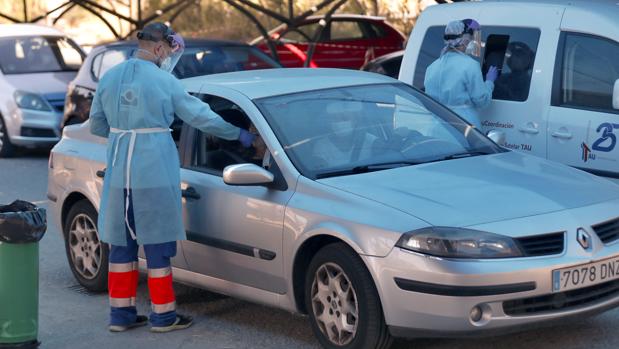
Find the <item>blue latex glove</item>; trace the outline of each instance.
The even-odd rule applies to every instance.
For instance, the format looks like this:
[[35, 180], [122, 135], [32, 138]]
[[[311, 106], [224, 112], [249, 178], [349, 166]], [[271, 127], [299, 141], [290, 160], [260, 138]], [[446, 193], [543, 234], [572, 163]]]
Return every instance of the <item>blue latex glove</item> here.
[[240, 134], [238, 139], [242, 145], [242, 146], [246, 148], [251, 148], [252, 144], [256, 137], [257, 136], [253, 134], [244, 129], [240, 129]]
[[486, 75], [486, 81], [490, 81], [495, 82], [498, 77], [498, 69], [494, 66], [490, 66], [488, 71]]

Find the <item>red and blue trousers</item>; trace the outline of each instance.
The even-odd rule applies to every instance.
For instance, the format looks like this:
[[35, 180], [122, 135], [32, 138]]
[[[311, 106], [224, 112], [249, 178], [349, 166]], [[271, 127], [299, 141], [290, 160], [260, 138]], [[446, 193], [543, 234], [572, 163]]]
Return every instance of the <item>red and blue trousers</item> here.
[[[137, 317], [136, 298], [139, 275], [138, 270], [138, 251], [139, 245], [131, 237], [128, 229], [126, 229], [127, 245], [123, 246], [110, 245], [108, 284], [110, 307], [111, 305], [110, 320], [111, 325], [127, 326], [135, 322]], [[148, 271], [148, 286], [152, 309], [150, 316], [150, 321], [153, 326], [166, 326], [172, 324], [176, 319], [176, 305], [173, 287], [171, 264], [170, 259], [176, 255], [176, 241], [163, 243], [143, 245]], [[128, 215], [128, 221], [135, 233], [132, 205], [130, 196]]]

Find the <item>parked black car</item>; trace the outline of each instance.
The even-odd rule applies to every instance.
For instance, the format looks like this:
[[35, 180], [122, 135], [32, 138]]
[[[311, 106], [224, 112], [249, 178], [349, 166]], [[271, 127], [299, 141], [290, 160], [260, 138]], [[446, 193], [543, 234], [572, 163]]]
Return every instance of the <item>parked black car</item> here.
[[365, 64], [361, 69], [365, 71], [373, 72], [389, 76], [397, 79], [399, 74], [401, 64], [404, 53], [404, 50], [401, 50], [381, 56]]
[[[175, 76], [182, 79], [196, 76], [235, 71], [259, 69], [280, 68], [280, 64], [256, 48], [243, 43], [228, 41], [197, 39], [187, 39], [184, 53], [173, 72]], [[75, 78], [69, 85], [65, 101], [64, 114], [62, 126], [85, 122], [88, 119], [92, 100], [100, 77], [112, 67], [131, 57], [137, 49], [137, 41], [121, 41], [97, 46], [91, 50]]]

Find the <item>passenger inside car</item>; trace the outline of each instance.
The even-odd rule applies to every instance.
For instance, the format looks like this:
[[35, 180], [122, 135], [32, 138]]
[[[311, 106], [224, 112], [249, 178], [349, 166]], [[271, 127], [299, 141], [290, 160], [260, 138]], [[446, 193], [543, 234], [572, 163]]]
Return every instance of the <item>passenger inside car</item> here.
[[493, 98], [498, 99], [522, 101], [526, 99], [529, 93], [529, 89], [534, 59], [534, 53], [524, 42], [511, 42], [508, 46], [505, 56], [505, 63], [509, 68], [509, 72], [501, 74], [495, 83], [495, 88]]

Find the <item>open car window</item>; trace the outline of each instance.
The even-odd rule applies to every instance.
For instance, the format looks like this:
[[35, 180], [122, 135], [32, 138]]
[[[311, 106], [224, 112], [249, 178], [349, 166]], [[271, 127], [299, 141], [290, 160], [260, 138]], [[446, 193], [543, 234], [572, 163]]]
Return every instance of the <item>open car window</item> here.
[[[201, 171], [221, 176], [225, 167], [232, 165], [246, 163], [252, 163], [267, 168], [270, 166], [271, 162], [270, 152], [259, 136], [251, 148], [244, 148], [238, 140], [233, 141], [222, 139], [204, 132], [198, 131], [195, 139], [191, 166]], [[259, 134], [244, 111], [236, 104], [226, 99], [219, 97], [206, 94], [202, 94], [197, 96], [210, 105], [211, 109], [217, 113], [226, 121], [238, 127], [248, 130], [255, 134]]]

